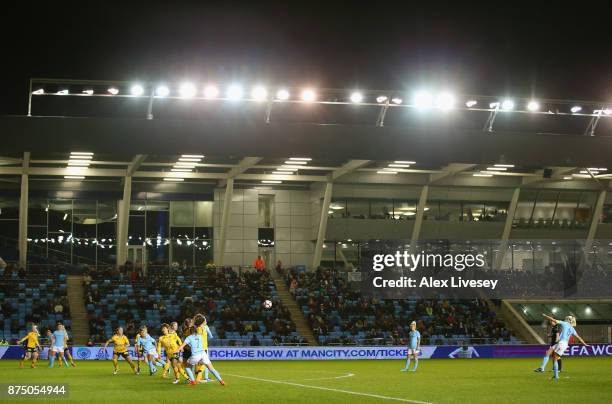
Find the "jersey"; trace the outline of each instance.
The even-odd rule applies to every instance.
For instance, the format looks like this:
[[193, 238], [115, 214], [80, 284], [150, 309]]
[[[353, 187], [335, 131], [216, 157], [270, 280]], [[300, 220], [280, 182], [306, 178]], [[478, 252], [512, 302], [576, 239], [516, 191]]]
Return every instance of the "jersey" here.
[[114, 352], [119, 353], [123, 353], [127, 351], [127, 346], [129, 342], [128, 338], [124, 335], [118, 336], [120, 335], [113, 335], [113, 337], [111, 337], [111, 341], [114, 345]]
[[413, 330], [415, 331], [410, 331], [408, 337], [408, 345], [410, 349], [415, 349], [419, 346], [420, 332], [417, 330]]
[[158, 351], [161, 351], [161, 347], [163, 347], [166, 353], [166, 356], [170, 356], [177, 352], [179, 347], [182, 343], [181, 339], [179, 338], [177, 334], [173, 333], [168, 333], [170, 334], [160, 336], [158, 340], [157, 347]]
[[192, 334], [185, 339], [185, 344], [189, 345], [191, 350], [191, 355], [196, 355], [202, 352], [204, 352], [203, 337], [202, 335], [198, 334]]
[[148, 334], [147, 333], [144, 337], [140, 336], [138, 340], [138, 342], [145, 352], [146, 351], [151, 351], [156, 349], [155, 344], [155, 340]]
[[198, 327], [197, 328], [197, 334], [202, 336], [204, 350], [208, 351], [208, 337], [213, 338], [212, 332], [210, 330], [208, 326], [200, 326]]
[[32, 331], [19, 341], [21, 343], [26, 342], [26, 347], [29, 348], [34, 348], [38, 346], [39, 345], [38, 338], [38, 333]]
[[66, 333], [63, 331], [57, 330], [53, 332], [54, 341], [53, 343], [53, 347], [62, 349], [65, 347], [65, 343]]
[[551, 346], [556, 344], [558, 341], [557, 334], [560, 334], [561, 330], [561, 328], [559, 324], [555, 324], [552, 328], [551, 331], [550, 340], [550, 344]]
[[559, 340], [558, 342], [564, 342], [569, 345], [569, 340], [571, 336], [577, 335], [577, 334], [574, 328], [570, 323], [563, 321], [559, 321], [558, 323], [561, 329], [560, 331]]

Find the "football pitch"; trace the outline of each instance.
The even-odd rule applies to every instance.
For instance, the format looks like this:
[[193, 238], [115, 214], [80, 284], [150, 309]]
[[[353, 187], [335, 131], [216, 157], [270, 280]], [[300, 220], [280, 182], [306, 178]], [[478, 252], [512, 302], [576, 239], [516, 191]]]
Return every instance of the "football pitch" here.
[[[37, 369], [24, 368], [19, 370], [17, 361], [0, 360], [0, 383], [5, 390], [8, 384], [68, 384], [68, 396], [54, 401], [81, 403], [182, 403], [199, 400], [217, 403], [258, 403], [273, 404], [296, 403], [382, 403], [386, 402], [425, 403], [600, 403], [609, 402], [612, 395], [612, 358], [566, 358], [560, 380], [550, 380], [551, 372], [534, 373], [533, 369], [540, 364], [539, 358], [526, 359], [477, 359], [421, 360], [417, 372], [399, 372], [405, 362], [393, 360], [367, 361], [248, 361], [217, 361], [216, 367], [228, 385], [224, 387], [215, 382], [191, 387], [183, 383], [172, 385], [172, 377], [162, 380], [160, 372], [151, 377], [146, 371], [136, 377], [125, 362], [120, 362], [120, 374], [113, 375], [111, 361], [79, 361], [76, 368], [47, 368], [48, 361], [40, 361]], [[3, 391], [0, 402], [7, 403], [48, 402], [49, 398], [8, 398]]]

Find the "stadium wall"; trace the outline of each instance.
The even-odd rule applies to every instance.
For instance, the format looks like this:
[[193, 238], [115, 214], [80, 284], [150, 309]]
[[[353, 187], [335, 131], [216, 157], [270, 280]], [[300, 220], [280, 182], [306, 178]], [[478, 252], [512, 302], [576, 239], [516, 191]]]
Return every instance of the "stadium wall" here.
[[[214, 347], [209, 350], [211, 360], [374, 360], [389, 360], [406, 358], [406, 347], [400, 346], [363, 346], [361, 347]], [[422, 346], [420, 355], [421, 359], [445, 359], [504, 358], [517, 358], [542, 357], [549, 346], [545, 345], [476, 345], [474, 346]], [[595, 344], [588, 347], [573, 345], [567, 348], [565, 355], [575, 357], [612, 356], [612, 344]], [[112, 349], [105, 351], [98, 347], [75, 346], [71, 348], [72, 354], [77, 360], [106, 360], [111, 359]], [[0, 359], [20, 359], [23, 354], [23, 346], [0, 346]], [[43, 360], [48, 358], [48, 348], [44, 348], [40, 356]], [[128, 350], [132, 358], [136, 359], [133, 347]]]

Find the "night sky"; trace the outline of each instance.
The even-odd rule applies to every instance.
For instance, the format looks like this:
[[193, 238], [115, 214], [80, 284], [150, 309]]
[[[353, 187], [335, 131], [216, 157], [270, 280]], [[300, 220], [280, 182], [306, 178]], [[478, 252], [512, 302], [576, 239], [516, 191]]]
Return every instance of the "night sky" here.
[[517, 2], [489, 2], [476, 6], [467, 1], [451, 7], [439, 2], [342, 2], [288, 1], [279, 3], [254, 1], [242, 4], [235, 2], [97, 2], [96, 6], [58, 1], [32, 2], [26, 7], [4, 9], [0, 15], [3, 44], [3, 93], [0, 100], [0, 113], [25, 114], [28, 77], [124, 80], [158, 80], [211, 79], [223, 83], [235, 80], [293, 86], [312, 85], [317, 87], [414, 90], [420, 87], [449, 88], [457, 93], [606, 101], [612, 103], [612, 47], [611, 6], [595, 2], [546, 2], [549, 7], [517, 6]]

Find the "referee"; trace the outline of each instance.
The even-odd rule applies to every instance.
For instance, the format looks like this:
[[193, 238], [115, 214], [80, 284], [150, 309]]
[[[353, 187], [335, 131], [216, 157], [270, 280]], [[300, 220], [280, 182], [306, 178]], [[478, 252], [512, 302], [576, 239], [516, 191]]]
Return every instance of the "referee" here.
[[[550, 345], [551, 347], [555, 345], [556, 345], [559, 340], [559, 338], [561, 330], [559, 323], [557, 323], [552, 325], [550, 336]], [[560, 357], [557, 362], [558, 362], [558, 371], [561, 372], [562, 368], [562, 360]]]

